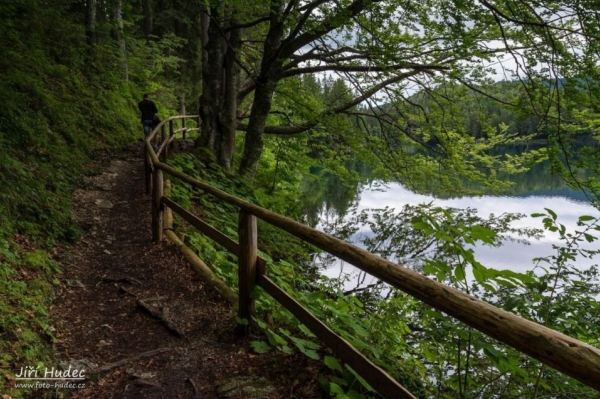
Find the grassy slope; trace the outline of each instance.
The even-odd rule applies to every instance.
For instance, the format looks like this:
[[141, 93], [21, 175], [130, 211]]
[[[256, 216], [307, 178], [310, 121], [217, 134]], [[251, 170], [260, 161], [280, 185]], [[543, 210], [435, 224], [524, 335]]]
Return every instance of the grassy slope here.
[[61, 2], [30, 0], [0, 6], [0, 45], [4, 52], [0, 60], [0, 212], [2, 219], [0, 226], [0, 370], [0, 393], [7, 393], [14, 398], [27, 397], [27, 391], [10, 389], [9, 369], [46, 364], [52, 366], [51, 344], [53, 339], [48, 312], [59, 266], [51, 257], [52, 247], [59, 241], [77, 239], [79, 228], [72, 223], [70, 215], [70, 200], [73, 187], [85, 171], [83, 166], [97, 150], [114, 148], [132, 139], [138, 131], [135, 101], [139, 94], [121, 79], [117, 62], [111, 48], [99, 46], [95, 53], [89, 52], [85, 44], [83, 26]]

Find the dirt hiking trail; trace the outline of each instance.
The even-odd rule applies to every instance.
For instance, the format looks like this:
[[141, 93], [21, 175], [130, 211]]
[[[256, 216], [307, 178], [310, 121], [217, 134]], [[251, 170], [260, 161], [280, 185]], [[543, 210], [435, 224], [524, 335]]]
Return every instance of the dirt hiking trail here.
[[[230, 306], [211, 288], [201, 281], [173, 246], [167, 240], [155, 245], [151, 240], [151, 197], [145, 193], [141, 142], [105, 160], [102, 173], [85, 179], [83, 186], [73, 193], [76, 220], [86, 231], [83, 238], [76, 244], [65, 249], [60, 260], [64, 273], [60, 278], [62, 283], [52, 310], [56, 325], [55, 354], [64, 363], [82, 367], [107, 369], [87, 381], [84, 389], [70, 391], [70, 398], [166, 398], [299, 398], [303, 399], [323, 397], [317, 381], [318, 365], [301, 356], [290, 356], [273, 351], [265, 355], [253, 354], [249, 342], [262, 337], [241, 338], [237, 336], [235, 323]], [[167, 310], [169, 320], [185, 335], [181, 337], [139, 305], [139, 299], [159, 310]]]

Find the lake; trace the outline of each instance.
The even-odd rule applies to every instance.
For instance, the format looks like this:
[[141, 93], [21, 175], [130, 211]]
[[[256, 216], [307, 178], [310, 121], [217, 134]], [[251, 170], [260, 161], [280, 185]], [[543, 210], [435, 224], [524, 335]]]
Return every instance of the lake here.
[[[441, 198], [433, 194], [429, 195], [417, 194], [408, 190], [399, 183], [389, 183], [383, 192], [379, 186], [375, 191], [367, 186], [349, 187], [343, 186], [335, 176], [329, 176], [318, 183], [319, 187], [311, 189], [315, 196], [310, 204], [305, 204], [308, 221], [319, 229], [323, 228], [324, 222], [331, 222], [339, 218], [345, 218], [348, 211], [355, 209], [359, 211], [366, 209], [390, 207], [398, 210], [407, 204], [414, 205], [433, 201], [435, 205], [443, 207], [464, 208], [470, 207], [476, 209], [480, 217], [505, 213], [522, 213], [527, 215], [544, 212], [544, 208], [552, 209], [558, 216], [558, 221], [566, 226], [568, 232], [576, 229], [579, 216], [586, 215], [600, 217], [600, 212], [589, 203], [585, 193], [568, 188], [560, 177], [549, 175], [546, 171], [548, 166], [542, 163], [534, 167], [527, 173], [513, 177], [516, 184], [504, 195], [465, 196], [457, 198]], [[540, 240], [530, 240], [530, 245], [509, 241], [500, 247], [479, 246], [475, 248], [476, 259], [487, 267], [523, 272], [534, 267], [533, 258], [554, 254], [552, 244], [561, 244], [557, 233], [546, 232]], [[333, 262], [323, 266], [322, 262], [316, 261], [322, 268], [321, 273], [329, 277], [339, 277], [345, 274], [354, 276], [344, 285], [347, 289], [356, 287], [360, 270], [340, 261]], [[529, 216], [513, 223], [513, 227], [542, 227], [542, 219]], [[363, 225], [350, 239], [354, 244], [362, 247], [361, 240], [373, 235], [369, 227]], [[579, 268], [585, 268], [598, 263], [595, 259], [588, 259], [581, 257], [574, 264]], [[589, 249], [598, 248], [598, 243], [584, 243], [580, 246]], [[368, 284], [374, 282], [374, 278], [367, 277], [361, 284]]]

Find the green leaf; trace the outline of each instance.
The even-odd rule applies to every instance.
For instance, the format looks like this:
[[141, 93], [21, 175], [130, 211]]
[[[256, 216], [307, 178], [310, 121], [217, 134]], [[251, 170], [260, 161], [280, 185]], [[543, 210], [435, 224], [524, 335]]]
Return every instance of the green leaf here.
[[557, 218], [557, 214], [555, 212], [548, 208], [544, 208], [551, 216], [553, 220], [556, 220]]
[[350, 399], [365, 399], [365, 396], [353, 390], [350, 390], [350, 391], [346, 393], [346, 397], [347, 397]]
[[494, 348], [490, 345], [487, 346], [483, 348], [484, 353], [496, 366], [499, 364], [499, 360], [500, 352], [499, 352]]
[[419, 230], [423, 230], [430, 229], [430, 226], [424, 222], [422, 221], [417, 221], [419, 222], [414, 222], [413, 225], [414, 228]]
[[344, 372], [340, 364], [337, 359], [331, 356], [325, 356], [324, 361], [325, 365], [329, 367], [331, 369], [336, 370], [340, 372]]
[[338, 385], [332, 382], [330, 384], [330, 393], [331, 395], [338, 394], [344, 394], [344, 392], [342, 388]]
[[584, 232], [584, 236], [586, 240], [586, 241], [590, 243], [596, 240], [596, 237], [593, 236], [589, 234], [585, 233]]
[[511, 281], [499, 278], [496, 278], [495, 281], [499, 284], [503, 286], [511, 288], [515, 288], [517, 286]]
[[254, 318], [254, 319], [257, 324], [261, 329], [265, 329], [267, 328], [267, 324], [261, 320], [260, 320], [256, 318]]
[[251, 341], [250, 343], [253, 349], [256, 353], [262, 354], [268, 352], [271, 348], [269, 344], [263, 341]]
[[510, 311], [516, 307], [523, 299], [522, 298], [517, 296], [513, 296], [508, 299], [504, 307], [506, 309], [504, 310]]
[[282, 337], [274, 332], [269, 330], [265, 330], [266, 333], [270, 343], [275, 346], [280, 345], [287, 345], [287, 341]]
[[579, 217], [579, 222], [582, 222], [594, 220], [596, 219], [595, 217], [588, 215], [584, 215]]
[[294, 342], [303, 345], [303, 346], [311, 349], [315, 349], [315, 350], [320, 348], [320, 345], [312, 341], [306, 340], [301, 338], [295, 337], [288, 333], [289, 334], [285, 334]]
[[368, 382], [361, 376], [350, 367], [348, 365], [347, 368], [361, 384], [361, 385], [369, 391], [372, 392], [374, 392], [374, 390]]
[[306, 350], [302, 350], [302, 353], [312, 359], [316, 360], [320, 360], [320, 357], [317, 352], [311, 349], [304, 349]]
[[475, 239], [482, 241], [489, 244], [494, 244], [494, 239], [498, 236], [494, 231], [486, 227], [477, 225], [472, 227], [471, 236]]
[[477, 282], [482, 283], [486, 280], [486, 272], [485, 274], [486, 269], [481, 267], [473, 267], [472, 271], [475, 278]]
[[465, 279], [465, 273], [464, 266], [462, 265], [458, 265], [455, 269], [455, 275], [456, 279], [461, 281]]
[[329, 382], [333, 382], [337, 384], [341, 387], [345, 387], [348, 385], [348, 381], [345, 380], [345, 379], [334, 376], [332, 376]]
[[428, 263], [421, 268], [422, 272], [426, 274], [435, 274], [437, 273], [439, 269], [436, 268], [433, 264], [429, 263]]
[[311, 338], [316, 338], [316, 337], [305, 325], [301, 324], [298, 327], [305, 335]]

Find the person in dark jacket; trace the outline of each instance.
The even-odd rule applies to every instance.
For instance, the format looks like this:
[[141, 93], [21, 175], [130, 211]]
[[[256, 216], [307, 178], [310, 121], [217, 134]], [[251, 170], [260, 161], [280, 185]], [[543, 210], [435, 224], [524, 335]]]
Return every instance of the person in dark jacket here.
[[147, 138], [150, 134], [154, 125], [155, 116], [158, 110], [154, 102], [150, 100], [148, 94], [144, 94], [142, 101], [138, 103], [138, 107], [141, 112], [141, 119], [143, 126], [145, 135]]

